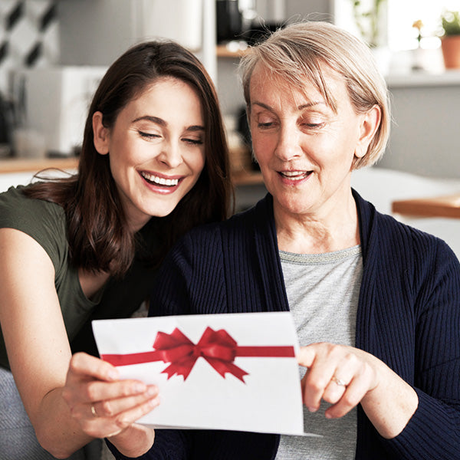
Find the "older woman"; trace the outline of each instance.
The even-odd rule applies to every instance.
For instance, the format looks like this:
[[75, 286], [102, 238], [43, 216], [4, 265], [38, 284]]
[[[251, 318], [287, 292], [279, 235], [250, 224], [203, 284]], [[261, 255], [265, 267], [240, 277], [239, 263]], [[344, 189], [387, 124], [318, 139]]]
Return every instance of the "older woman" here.
[[182, 239], [165, 261], [152, 296], [151, 315], [291, 310], [302, 347], [298, 359], [301, 368], [306, 430], [324, 435], [317, 438], [227, 432], [181, 431], [159, 431], [153, 446], [142, 458], [283, 459], [460, 459], [460, 387], [458, 380], [460, 365], [460, 266], [455, 256], [443, 241], [404, 225], [378, 211], [350, 187], [352, 170], [375, 163], [385, 149], [390, 123], [387, 90], [367, 47], [354, 37], [331, 24], [312, 22], [288, 26], [249, 51], [242, 63], [244, 89], [255, 157], [261, 169], [269, 194], [252, 209], [227, 221], [194, 230]]

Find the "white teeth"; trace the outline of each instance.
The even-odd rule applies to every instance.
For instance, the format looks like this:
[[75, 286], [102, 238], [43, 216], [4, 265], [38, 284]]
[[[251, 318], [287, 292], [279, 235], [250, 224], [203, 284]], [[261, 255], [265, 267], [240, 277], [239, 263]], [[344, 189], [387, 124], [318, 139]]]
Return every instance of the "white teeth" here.
[[284, 171], [280, 173], [286, 177], [288, 177], [293, 180], [300, 180], [306, 177], [309, 173], [310, 172], [291, 171]]
[[142, 171], [141, 175], [147, 180], [151, 182], [153, 182], [160, 185], [171, 186], [175, 186], [179, 183], [179, 179], [168, 179], [162, 178]]

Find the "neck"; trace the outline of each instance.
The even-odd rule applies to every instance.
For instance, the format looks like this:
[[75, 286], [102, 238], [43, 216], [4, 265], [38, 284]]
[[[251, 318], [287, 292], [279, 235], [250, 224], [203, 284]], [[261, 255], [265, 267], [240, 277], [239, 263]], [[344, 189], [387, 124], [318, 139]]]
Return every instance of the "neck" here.
[[303, 254], [317, 254], [331, 252], [346, 249], [360, 244], [358, 216], [355, 201], [350, 193], [350, 199], [346, 200], [345, 206], [341, 205], [325, 212], [310, 213], [299, 215], [293, 215], [281, 211], [274, 205], [275, 222], [277, 231], [279, 249], [288, 252]]

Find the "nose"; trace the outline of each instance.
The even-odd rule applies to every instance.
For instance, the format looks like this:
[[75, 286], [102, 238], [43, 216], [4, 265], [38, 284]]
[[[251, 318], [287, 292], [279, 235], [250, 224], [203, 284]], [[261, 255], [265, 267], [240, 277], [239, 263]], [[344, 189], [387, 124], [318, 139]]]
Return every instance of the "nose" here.
[[158, 157], [158, 160], [172, 169], [179, 166], [183, 163], [183, 159], [181, 149], [179, 143], [172, 141], [164, 143], [163, 147]]
[[282, 124], [278, 133], [278, 137], [277, 142], [274, 153], [277, 158], [283, 161], [289, 161], [300, 156], [302, 151], [300, 143], [299, 133], [297, 127], [286, 123], [287, 124]]

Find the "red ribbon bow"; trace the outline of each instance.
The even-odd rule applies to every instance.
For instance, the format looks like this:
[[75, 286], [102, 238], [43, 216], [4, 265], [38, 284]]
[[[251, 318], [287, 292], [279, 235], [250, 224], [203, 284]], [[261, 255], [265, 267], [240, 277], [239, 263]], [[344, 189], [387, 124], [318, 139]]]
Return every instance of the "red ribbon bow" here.
[[154, 342], [154, 351], [148, 352], [128, 354], [103, 354], [101, 358], [116, 366], [120, 366], [159, 361], [171, 364], [161, 372], [168, 374], [168, 379], [175, 375], [182, 375], [185, 382], [198, 358], [203, 357], [224, 379], [227, 372], [244, 382], [244, 376], [249, 374], [232, 363], [236, 357], [295, 357], [294, 347], [290, 346], [238, 346], [236, 341], [223, 329], [215, 331], [208, 326], [198, 343], [194, 344], [177, 328], [170, 334], [158, 332]]

